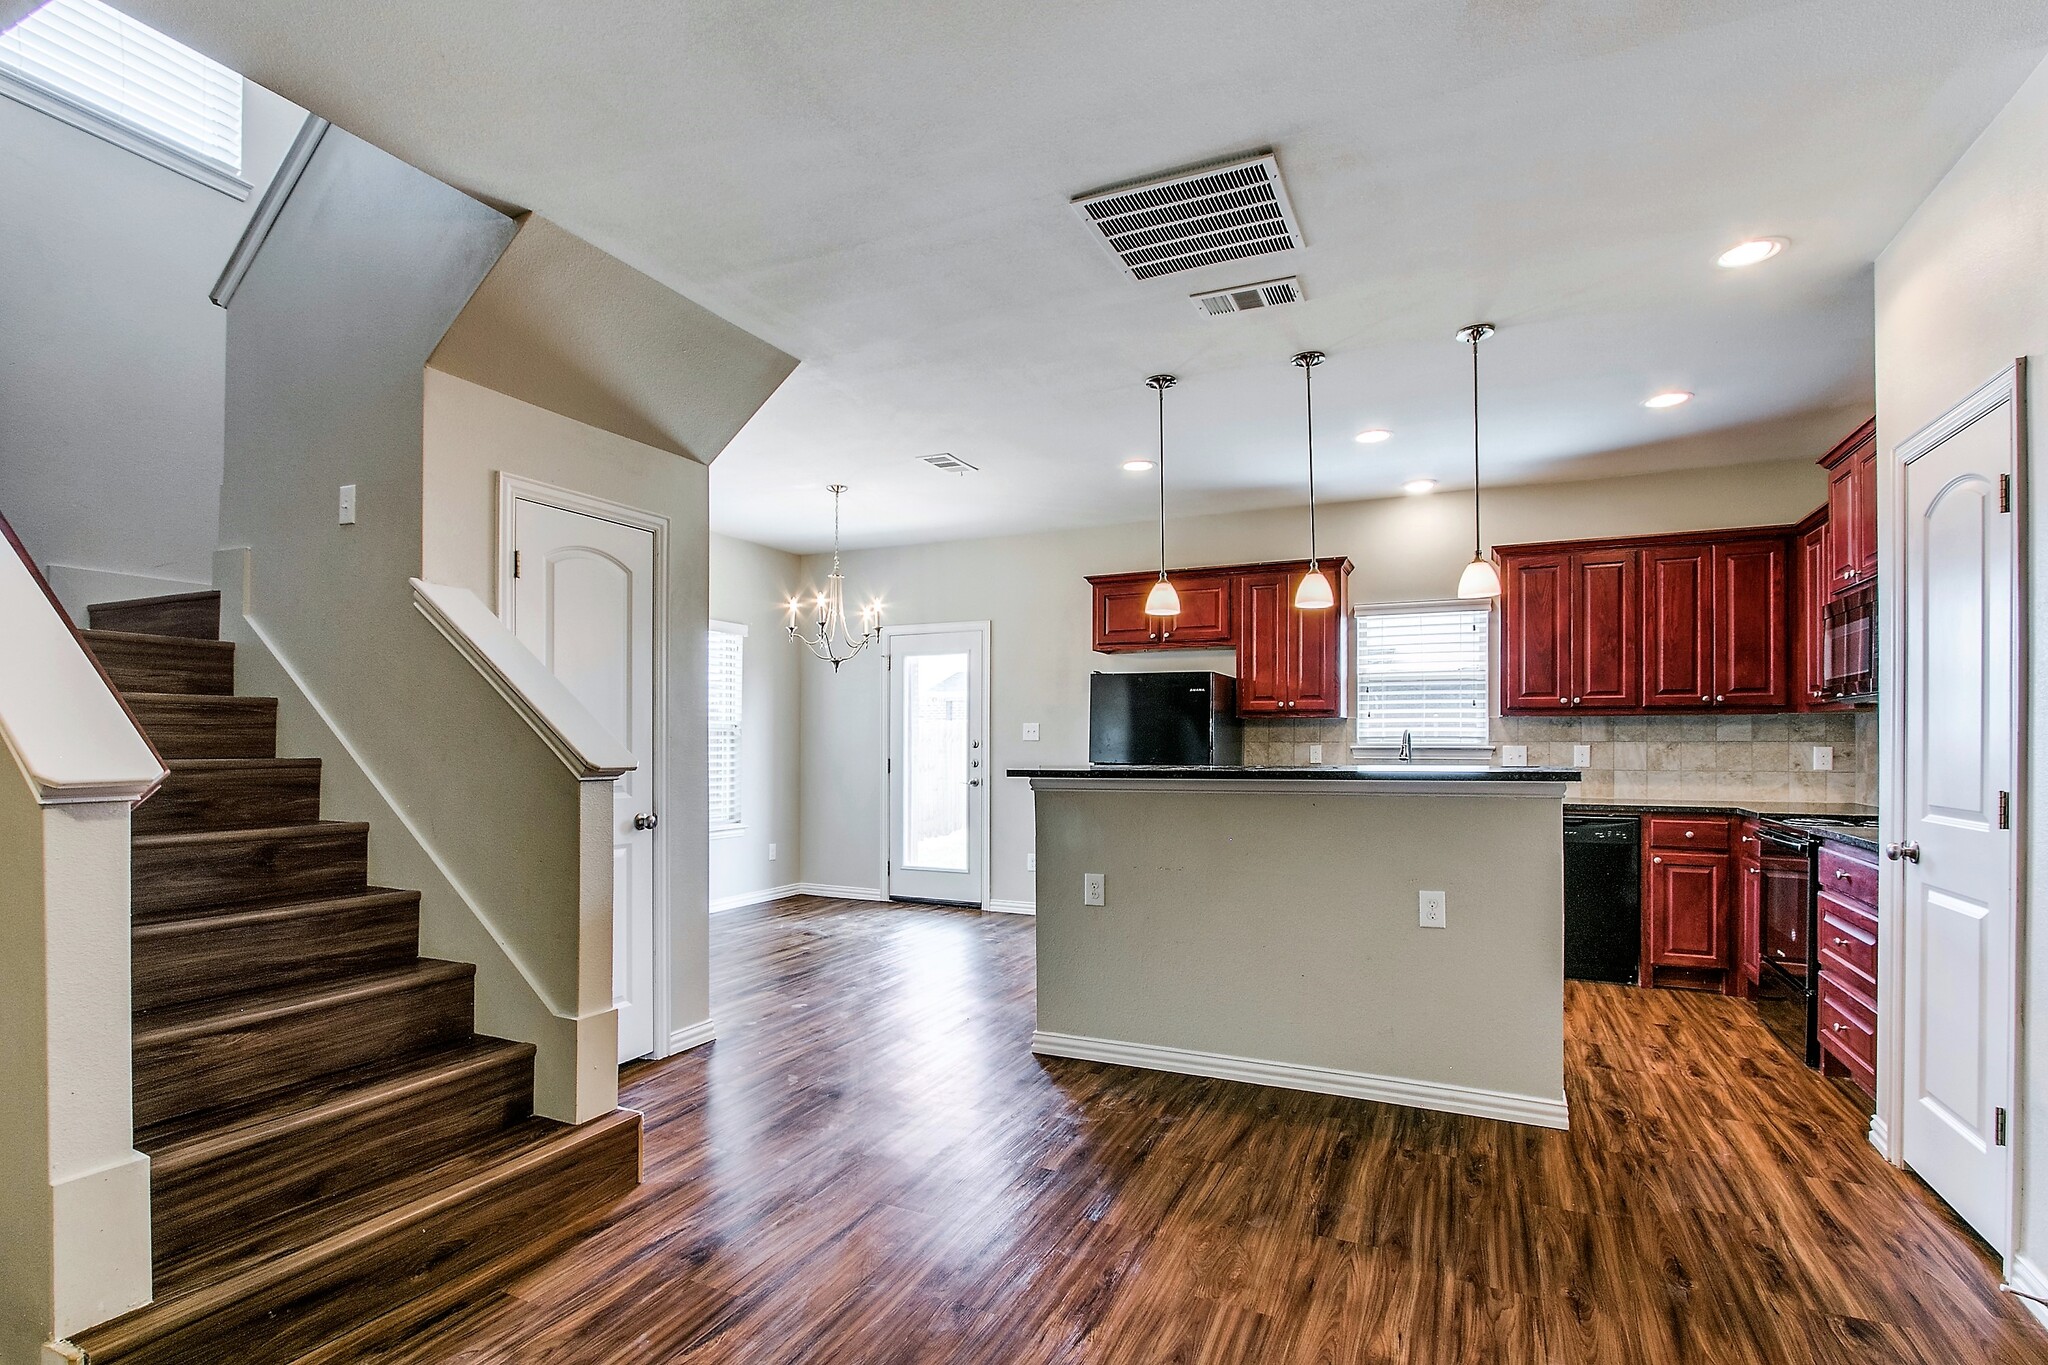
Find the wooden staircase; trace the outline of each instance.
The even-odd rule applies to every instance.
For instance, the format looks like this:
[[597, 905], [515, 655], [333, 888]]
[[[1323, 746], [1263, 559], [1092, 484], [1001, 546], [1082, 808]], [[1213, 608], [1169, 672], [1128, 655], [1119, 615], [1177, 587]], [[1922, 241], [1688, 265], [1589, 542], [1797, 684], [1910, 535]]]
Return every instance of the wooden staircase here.
[[544, 1256], [638, 1182], [640, 1118], [627, 1110], [573, 1128], [533, 1116], [533, 1047], [474, 1035], [471, 965], [418, 958], [418, 893], [368, 885], [366, 824], [321, 821], [319, 761], [276, 757], [276, 700], [233, 696], [233, 644], [218, 640], [219, 595], [211, 592], [93, 606], [84, 636], [171, 770], [169, 779], [132, 821], [135, 1144], [150, 1156], [155, 1302], [78, 1337], [89, 1364], [178, 1365], [359, 1360]]

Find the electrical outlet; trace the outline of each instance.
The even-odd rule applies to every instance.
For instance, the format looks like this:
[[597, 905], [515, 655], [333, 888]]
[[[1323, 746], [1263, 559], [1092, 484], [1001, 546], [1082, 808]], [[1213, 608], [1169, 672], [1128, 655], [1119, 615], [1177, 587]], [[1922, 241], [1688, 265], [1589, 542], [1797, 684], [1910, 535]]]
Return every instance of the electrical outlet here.
[[1084, 877], [1084, 905], [1096, 907], [1104, 906], [1105, 900], [1104, 873], [1086, 873]]
[[1026, 863], [1027, 871], [1035, 872], [1036, 868], [1036, 857], [1035, 852], [1027, 853]]
[[1310, 764], [1321, 764], [1323, 760], [1324, 747], [1321, 743], [1311, 743], [1308, 747], [1308, 760]]
[[1816, 745], [1811, 748], [1811, 769], [1816, 772], [1833, 771], [1833, 751], [1831, 746], [1823, 745]]
[[1446, 893], [1441, 890], [1421, 890], [1419, 894], [1419, 912], [1420, 926], [1427, 928], [1446, 928]]
[[357, 488], [355, 484], [340, 485], [338, 504], [338, 524], [345, 526], [357, 524]]
[[767, 860], [773, 862], [778, 860], [778, 845], [772, 842], [767, 845]]
[[1573, 755], [1572, 760], [1573, 766], [1583, 769], [1591, 765], [1591, 746], [1586, 744], [1575, 744], [1572, 751]]
[[1040, 738], [1040, 727], [1037, 722], [1022, 723], [1021, 730], [1021, 740], [1027, 742], [1037, 742]]
[[1526, 767], [1528, 762], [1528, 751], [1526, 745], [1503, 745], [1500, 751], [1500, 760], [1503, 767]]

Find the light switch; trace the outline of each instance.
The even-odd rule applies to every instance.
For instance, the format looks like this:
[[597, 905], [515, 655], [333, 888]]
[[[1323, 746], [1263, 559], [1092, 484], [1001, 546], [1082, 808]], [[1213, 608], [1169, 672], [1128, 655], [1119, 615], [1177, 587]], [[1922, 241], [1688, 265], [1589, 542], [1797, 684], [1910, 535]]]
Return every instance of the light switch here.
[[1021, 730], [1021, 740], [1027, 742], [1037, 742], [1040, 737], [1040, 728], [1039, 723], [1033, 722], [1022, 723]]
[[1586, 744], [1574, 744], [1573, 749], [1573, 755], [1572, 762], [1574, 767], [1585, 768], [1591, 766], [1591, 746]]
[[1035, 872], [1036, 868], [1036, 857], [1035, 852], [1027, 853], [1026, 863], [1027, 871]]
[[355, 484], [340, 485], [338, 505], [338, 524], [345, 526], [357, 524], [357, 488]]
[[1833, 771], [1833, 751], [1831, 746], [1825, 745], [1812, 746], [1811, 753], [1811, 770], [1817, 772]]
[[1084, 876], [1084, 906], [1102, 907], [1105, 903], [1104, 874], [1087, 872]]
[[778, 860], [778, 845], [772, 842], [767, 845], [767, 859], [772, 862]]
[[1419, 904], [1420, 926], [1427, 928], [1446, 928], [1446, 893], [1441, 890], [1421, 890], [1419, 894]]
[[1503, 745], [1500, 752], [1501, 764], [1505, 767], [1526, 767], [1528, 762], [1527, 745]]

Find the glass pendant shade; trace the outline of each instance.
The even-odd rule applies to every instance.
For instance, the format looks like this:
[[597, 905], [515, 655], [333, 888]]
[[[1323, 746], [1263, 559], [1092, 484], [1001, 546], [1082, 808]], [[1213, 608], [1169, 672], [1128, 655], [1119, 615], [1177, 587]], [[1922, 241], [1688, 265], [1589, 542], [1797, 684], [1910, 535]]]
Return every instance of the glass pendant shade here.
[[1294, 601], [1295, 608], [1303, 610], [1328, 609], [1335, 605], [1334, 594], [1328, 577], [1318, 568], [1312, 568], [1303, 578], [1298, 586]]
[[1479, 599], [1492, 598], [1501, 595], [1502, 585], [1495, 565], [1483, 556], [1479, 556], [1466, 566], [1460, 578], [1457, 589], [1457, 596], [1461, 599]]
[[1168, 579], [1162, 576], [1151, 588], [1144, 605], [1144, 614], [1151, 616], [1177, 616], [1181, 610], [1177, 591]]

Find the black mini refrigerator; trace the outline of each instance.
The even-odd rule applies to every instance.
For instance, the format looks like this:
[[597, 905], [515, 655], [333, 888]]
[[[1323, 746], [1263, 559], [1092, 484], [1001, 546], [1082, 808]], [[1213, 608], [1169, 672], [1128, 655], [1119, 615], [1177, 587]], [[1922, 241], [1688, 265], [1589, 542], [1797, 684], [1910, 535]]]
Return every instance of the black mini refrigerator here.
[[1215, 672], [1097, 673], [1091, 676], [1089, 755], [1090, 763], [1190, 766], [1235, 766], [1243, 761], [1243, 726], [1235, 711], [1235, 678]]

